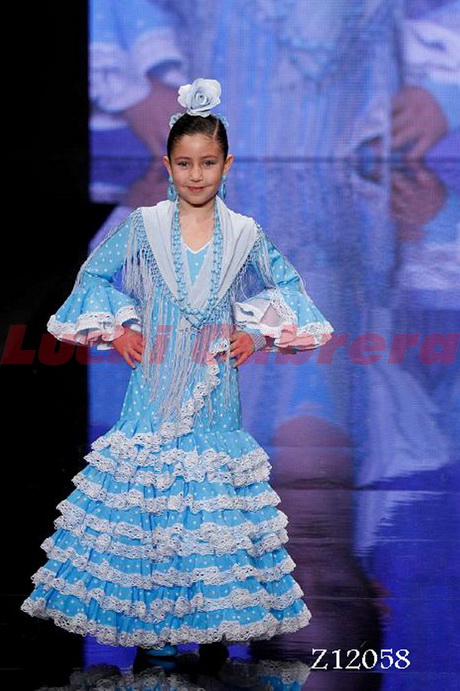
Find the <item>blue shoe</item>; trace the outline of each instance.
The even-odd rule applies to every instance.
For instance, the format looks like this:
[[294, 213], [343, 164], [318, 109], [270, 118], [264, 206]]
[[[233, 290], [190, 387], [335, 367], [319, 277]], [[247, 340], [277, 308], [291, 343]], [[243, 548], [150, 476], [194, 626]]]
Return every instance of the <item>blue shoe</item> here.
[[144, 651], [146, 655], [153, 656], [171, 656], [177, 654], [177, 647], [173, 645], [165, 645], [164, 647], [160, 648], [145, 649]]

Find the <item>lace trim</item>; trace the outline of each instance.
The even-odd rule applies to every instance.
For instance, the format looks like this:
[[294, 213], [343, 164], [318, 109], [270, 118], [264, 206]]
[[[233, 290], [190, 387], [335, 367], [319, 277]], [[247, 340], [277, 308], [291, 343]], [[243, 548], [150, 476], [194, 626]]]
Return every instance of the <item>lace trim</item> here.
[[[85, 531], [84, 518], [85, 512], [79, 509], [73, 513], [69, 521], [62, 515], [56, 522], [57, 527], [66, 530], [77, 538], [81, 543], [93, 548], [102, 553], [112, 553], [129, 558], [139, 558], [145, 551], [149, 560], [164, 561], [167, 557], [186, 556], [194, 554], [213, 554], [219, 556], [228, 555], [243, 550], [254, 557], [276, 548], [287, 540], [287, 517], [279, 510], [277, 516], [256, 526], [248, 521], [233, 529], [225, 529], [217, 523], [207, 522], [196, 530], [186, 530], [178, 523], [167, 528], [157, 528], [153, 531], [144, 531], [136, 526], [128, 524], [112, 524], [108, 521], [91, 516], [87, 526], [102, 533], [95, 537]], [[116, 536], [126, 532], [132, 533], [127, 536], [133, 539], [132, 532], [144, 533], [143, 545], [126, 545], [117, 541]], [[52, 539], [47, 537], [42, 546], [46, 550], [51, 549], [47, 556], [54, 558], [53, 542], [48, 541]], [[110, 533], [109, 529], [114, 525], [116, 529]], [[85, 563], [90, 559], [87, 554]], [[105, 530], [100, 526], [103, 522]], [[75, 519], [80, 514], [80, 520]]]
[[[160, 561], [167, 557], [188, 556], [196, 554], [209, 555], [210, 549], [208, 544], [192, 540], [179, 544], [176, 550], [171, 549], [165, 550], [163, 545], [156, 547], [148, 545], [128, 545], [114, 540], [108, 535], [104, 533], [98, 536], [86, 533], [77, 537], [83, 546], [105, 554], [111, 554], [131, 559], [143, 559]], [[249, 538], [240, 538], [228, 549], [232, 549], [227, 554], [243, 549], [253, 558], [278, 549], [289, 540], [286, 529], [281, 529], [275, 533], [263, 536], [257, 543], [253, 543]], [[53, 535], [44, 541], [41, 546], [49, 555], [53, 554], [55, 543]]]
[[[214, 364], [208, 364], [205, 380], [196, 384], [192, 395], [180, 409], [179, 419], [174, 422], [165, 421], [160, 426], [158, 432], [152, 433], [139, 433], [129, 439], [119, 432], [100, 437], [93, 442], [91, 448], [98, 451], [109, 446], [114, 449], [114, 453], [126, 458], [136, 458], [138, 454], [135, 447], [138, 443], [145, 448], [139, 452], [141, 461], [146, 459], [150, 452], [160, 450], [163, 445], [190, 432], [193, 427], [193, 419], [196, 412], [204, 406], [206, 397], [219, 383], [219, 366], [214, 359]], [[226, 350], [229, 344], [228, 339], [220, 338], [213, 343], [209, 350], [212, 356]]]
[[[272, 467], [264, 450], [259, 448], [249, 452], [236, 459], [223, 452], [218, 452], [213, 449], [209, 449], [200, 454], [195, 451], [185, 451], [177, 448], [166, 451], [161, 451], [159, 456], [141, 459], [144, 465], [155, 470], [139, 470], [137, 466], [124, 460], [116, 461], [96, 451], [92, 451], [83, 458], [99, 471], [110, 473], [116, 481], [126, 482], [130, 481], [141, 485], [152, 486], [158, 489], [167, 489], [172, 485], [177, 477], [183, 477], [185, 481], [189, 482], [193, 481], [202, 482], [206, 479], [212, 482], [229, 483], [235, 486], [241, 486], [260, 481], [268, 481]], [[171, 471], [161, 472], [164, 464], [172, 465]], [[111, 441], [114, 436], [126, 438], [119, 432], [106, 439]], [[228, 466], [229, 470], [224, 470], [221, 466]], [[139, 452], [135, 463], [139, 463]]]
[[326, 334], [331, 334], [334, 330], [331, 324], [327, 322], [311, 322], [304, 326], [297, 327], [297, 335], [305, 334], [309, 334], [313, 336], [318, 339], [322, 338]]
[[206, 643], [221, 641], [231, 643], [239, 641], [256, 640], [266, 640], [276, 635], [295, 631], [307, 625], [311, 618], [311, 614], [305, 604], [300, 612], [292, 617], [287, 617], [279, 621], [270, 613], [257, 622], [242, 624], [236, 621], [223, 621], [216, 627], [211, 627], [204, 630], [184, 625], [179, 628], [168, 626], [163, 627], [161, 634], [141, 629], [135, 629], [128, 633], [118, 631], [116, 627], [99, 624], [91, 620], [83, 613], [72, 616], [68, 616], [56, 609], [47, 608], [45, 598], [39, 598], [34, 601], [29, 598], [21, 606], [21, 610], [33, 616], [45, 619], [52, 618], [55, 624], [71, 632], [83, 635], [93, 635], [101, 644], [128, 646], [135, 646], [148, 648], [161, 647], [167, 644], [173, 645], [191, 642]]
[[295, 582], [290, 589], [281, 595], [272, 595], [263, 588], [255, 593], [243, 588], [232, 588], [229, 594], [222, 597], [207, 597], [200, 591], [190, 599], [183, 596], [172, 598], [164, 597], [153, 599], [149, 605], [143, 600], [125, 600], [112, 595], [107, 595], [102, 588], [87, 588], [81, 579], [78, 583], [69, 583], [63, 578], [57, 578], [50, 574], [42, 575], [37, 583], [49, 589], [53, 588], [62, 595], [74, 596], [87, 605], [94, 601], [103, 609], [113, 611], [129, 617], [133, 617], [147, 623], [155, 623], [163, 621], [167, 615], [181, 618], [185, 616], [199, 612], [213, 612], [231, 608], [239, 610], [249, 607], [261, 606], [267, 609], [274, 609], [281, 610], [289, 607], [305, 594], [299, 584]]
[[[88, 527], [100, 532], [104, 532], [112, 536], [123, 536], [140, 540], [144, 543], [158, 542], [173, 540], [180, 536], [181, 540], [187, 541], [192, 535], [194, 539], [208, 542], [210, 546], [215, 544], [217, 549], [222, 542], [234, 540], [236, 536], [245, 536], [256, 538], [265, 533], [285, 528], [288, 523], [288, 518], [284, 512], [276, 509], [276, 514], [273, 518], [256, 523], [251, 520], [245, 520], [241, 523], [232, 527], [215, 522], [211, 520], [206, 520], [195, 530], [184, 529], [182, 522], [182, 516], [178, 514], [174, 523], [165, 528], [160, 526], [153, 529], [144, 529], [143, 527], [122, 521], [116, 522], [101, 518], [85, 511], [66, 499], [58, 504], [57, 509], [63, 514], [54, 521], [54, 527], [68, 529], [76, 535], [82, 535]], [[136, 516], [137, 520], [142, 521], [142, 516]]]
[[[304, 335], [312, 336], [316, 346], [322, 345], [324, 337], [333, 332], [333, 326], [328, 322], [310, 322], [302, 326], [297, 326], [297, 316], [284, 299], [280, 291], [275, 289], [266, 289], [269, 299], [266, 309], [263, 313], [249, 300], [244, 302], [244, 310], [241, 303], [235, 303], [236, 322], [243, 330], [249, 328], [257, 328], [262, 336], [275, 339], [275, 344], [263, 346], [260, 341], [258, 349], [271, 350], [276, 350], [281, 347], [295, 346], [297, 337]], [[262, 320], [266, 311], [271, 305], [280, 318], [281, 322], [278, 326], [264, 324]], [[253, 311], [252, 320], [256, 319], [257, 325], [242, 314], [249, 306]], [[288, 341], [285, 337], [281, 342], [281, 336], [286, 337], [288, 333], [292, 336]], [[305, 294], [305, 298], [312, 304], [311, 298]]]
[[[329, 335], [333, 333], [333, 328], [329, 322], [309, 322], [307, 325], [299, 327], [288, 323], [283, 324], [277, 327], [267, 326], [261, 323], [257, 326], [264, 337], [267, 336], [274, 339], [278, 342], [271, 346], [269, 345], [264, 349], [277, 350], [282, 347], [296, 347], [296, 341], [299, 336], [308, 335], [314, 339], [315, 346], [319, 346], [325, 343], [329, 339]], [[289, 334], [291, 335], [291, 339], [280, 342], [281, 336], [286, 336]], [[291, 327], [289, 330], [286, 330], [286, 326]]]
[[61, 322], [56, 319], [55, 314], [51, 316], [47, 324], [47, 330], [59, 340], [74, 342], [84, 345], [91, 346], [102, 341], [107, 342], [122, 334], [122, 330], [121, 326], [124, 322], [133, 320], [140, 327], [141, 321], [134, 305], [127, 305], [118, 310], [115, 315], [111, 313], [97, 312], [84, 314], [79, 316], [76, 322]]
[[265, 336], [260, 333], [252, 333], [248, 331], [245, 332], [249, 335], [253, 342], [254, 346], [254, 352], [255, 352], [263, 348], [267, 345], [267, 342]]
[[[171, 587], [178, 586], [189, 586], [197, 581], [201, 581], [206, 585], [223, 585], [252, 577], [256, 578], [260, 582], [267, 582], [280, 580], [284, 575], [293, 571], [296, 566], [290, 555], [286, 552], [282, 561], [274, 566], [259, 568], [251, 564], [235, 564], [223, 571], [217, 566], [195, 568], [187, 572], [170, 566], [166, 571], [154, 570], [150, 576], [122, 571], [110, 565], [110, 561], [105, 559], [99, 563], [90, 562], [90, 554], [80, 555], [72, 547], [65, 550], [53, 548], [50, 558], [62, 563], [70, 562], [74, 567], [98, 578], [120, 584], [126, 587], [137, 587], [147, 589], [162, 585]], [[37, 583], [43, 573], [49, 571], [44, 565], [32, 577], [32, 582]]]
[[297, 324], [297, 319], [296, 315], [284, 299], [281, 293], [280, 289], [268, 289], [267, 292], [270, 296], [270, 302], [282, 320], [286, 323], [293, 325]]
[[212, 497], [200, 499], [196, 499], [193, 495], [182, 492], [156, 497], [146, 497], [140, 489], [132, 489], [115, 493], [109, 491], [100, 485], [86, 478], [81, 473], [72, 480], [75, 486], [84, 494], [92, 500], [103, 502], [106, 507], [118, 509], [127, 509], [139, 506], [143, 511], [155, 514], [160, 514], [167, 510], [176, 511], [182, 511], [188, 508], [191, 512], [196, 513], [203, 510], [210, 512], [227, 509], [232, 509], [252, 512], [268, 506], [275, 506], [280, 503], [281, 499], [275, 491], [270, 488], [254, 496], [242, 496], [220, 493]]

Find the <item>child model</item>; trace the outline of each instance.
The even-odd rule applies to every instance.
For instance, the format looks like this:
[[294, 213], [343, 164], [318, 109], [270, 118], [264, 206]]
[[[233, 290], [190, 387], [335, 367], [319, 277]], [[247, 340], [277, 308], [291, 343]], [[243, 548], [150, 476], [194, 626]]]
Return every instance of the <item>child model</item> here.
[[[153, 654], [174, 654], [178, 643], [225, 643], [269, 638], [307, 626], [311, 615], [302, 598], [303, 592], [290, 573], [295, 565], [285, 549], [287, 516], [275, 507], [281, 499], [268, 483], [271, 466], [266, 453], [242, 425], [237, 368], [257, 349], [289, 352], [317, 347], [330, 338], [332, 328], [307, 296], [301, 277], [253, 219], [234, 212], [225, 205], [225, 177], [231, 166], [225, 120], [210, 110], [220, 102], [220, 84], [214, 80], [198, 80], [179, 89], [179, 102], [187, 111], [172, 117], [165, 164], [170, 175], [169, 198], [153, 207], [138, 208], [95, 249], [80, 269], [73, 291], [48, 324], [49, 331], [62, 341], [106, 348], [114, 347], [133, 369], [118, 422], [92, 444], [85, 468], [72, 479], [76, 488], [58, 507], [61, 514], [55, 523], [56, 532], [42, 543], [49, 560], [31, 577], [36, 587], [20, 608], [31, 615], [50, 619], [70, 632], [95, 636], [101, 643], [150, 649]], [[122, 289], [115, 288], [114, 276], [123, 269]]]

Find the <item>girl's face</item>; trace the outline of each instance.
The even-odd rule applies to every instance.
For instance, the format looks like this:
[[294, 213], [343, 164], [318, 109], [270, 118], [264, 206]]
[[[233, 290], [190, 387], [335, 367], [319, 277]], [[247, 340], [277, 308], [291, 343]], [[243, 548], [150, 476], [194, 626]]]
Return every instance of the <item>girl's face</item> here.
[[172, 177], [180, 199], [195, 207], [202, 207], [212, 201], [217, 194], [223, 174], [226, 174], [233, 162], [233, 156], [228, 156], [226, 161], [220, 145], [218, 141], [202, 134], [183, 135], [175, 144], [171, 154], [171, 160], [166, 155], [163, 160], [168, 172]]

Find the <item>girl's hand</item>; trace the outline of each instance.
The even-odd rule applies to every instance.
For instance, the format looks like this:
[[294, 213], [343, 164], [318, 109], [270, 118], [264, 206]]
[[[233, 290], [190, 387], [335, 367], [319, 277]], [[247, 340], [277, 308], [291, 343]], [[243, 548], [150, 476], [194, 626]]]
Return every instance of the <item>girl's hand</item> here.
[[232, 367], [237, 367], [248, 359], [255, 350], [254, 342], [246, 332], [242, 331], [235, 331], [230, 338], [230, 358], [237, 357], [237, 361], [233, 363]]
[[124, 333], [119, 337], [113, 340], [112, 343], [115, 349], [124, 359], [130, 367], [134, 368], [136, 363], [134, 361], [141, 362], [144, 345], [144, 338], [142, 334], [128, 327], [124, 327]]

